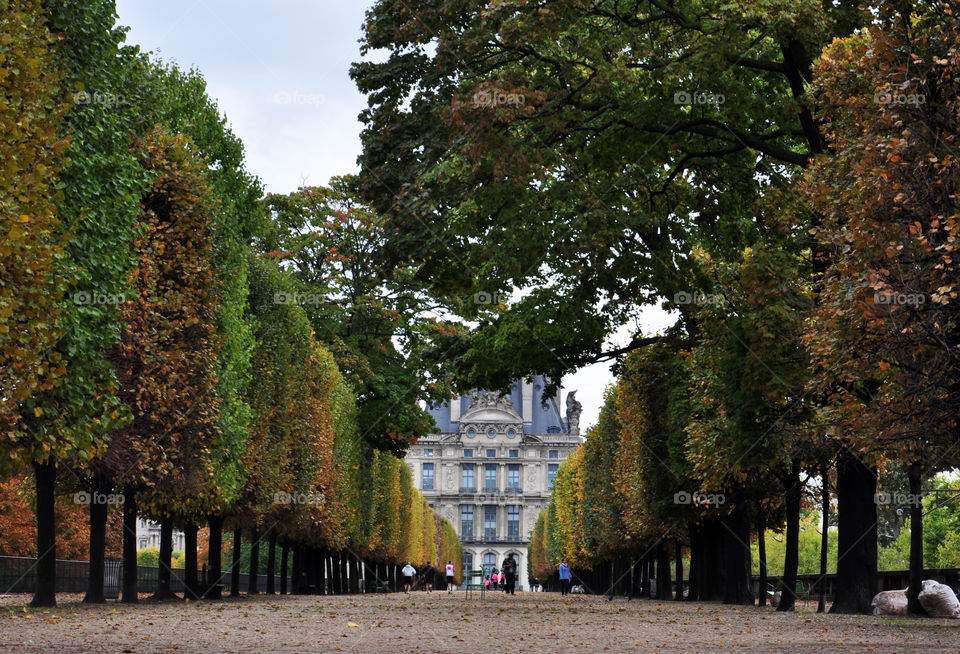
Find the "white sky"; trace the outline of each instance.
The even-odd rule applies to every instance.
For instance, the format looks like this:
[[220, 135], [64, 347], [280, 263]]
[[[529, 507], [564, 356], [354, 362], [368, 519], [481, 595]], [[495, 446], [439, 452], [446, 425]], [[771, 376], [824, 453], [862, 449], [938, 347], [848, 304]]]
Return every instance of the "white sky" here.
[[[117, 0], [119, 23], [130, 27], [128, 41], [167, 60], [176, 61], [181, 68], [197, 68], [207, 80], [209, 95], [215, 99], [234, 131], [245, 144], [249, 171], [261, 178], [269, 192], [291, 192], [303, 184], [326, 185], [332, 176], [357, 172], [356, 158], [360, 152], [358, 113], [366, 106], [365, 97], [358, 92], [348, 74], [350, 64], [360, 59], [358, 43], [365, 11], [373, 4], [371, 0], [272, 0], [268, 2], [249, 0]], [[565, 378], [564, 390], [575, 390], [582, 405], [581, 430], [596, 422], [605, 388], [613, 380], [607, 364], [595, 364]], [[651, 332], [663, 329], [673, 320], [661, 310], [653, 308], [644, 313], [643, 327]], [[628, 336], [624, 332], [616, 340], [623, 343]]]

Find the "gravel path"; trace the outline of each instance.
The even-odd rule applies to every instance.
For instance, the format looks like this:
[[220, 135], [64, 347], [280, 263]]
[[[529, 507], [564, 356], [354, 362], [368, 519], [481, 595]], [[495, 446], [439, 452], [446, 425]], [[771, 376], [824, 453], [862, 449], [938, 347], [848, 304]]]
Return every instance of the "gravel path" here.
[[537, 593], [506, 597], [496, 592], [483, 601], [466, 599], [463, 593], [419, 593], [330, 597], [244, 597], [217, 602], [114, 604], [93, 607], [80, 604], [78, 596], [61, 596], [58, 608], [46, 610], [24, 608], [25, 596], [0, 597], [0, 651], [5, 652], [239, 652], [439, 652], [482, 652], [491, 654], [530, 652], [792, 652], [954, 652], [960, 649], [960, 620], [907, 619], [820, 615], [804, 611], [786, 615], [759, 608], [617, 599]]

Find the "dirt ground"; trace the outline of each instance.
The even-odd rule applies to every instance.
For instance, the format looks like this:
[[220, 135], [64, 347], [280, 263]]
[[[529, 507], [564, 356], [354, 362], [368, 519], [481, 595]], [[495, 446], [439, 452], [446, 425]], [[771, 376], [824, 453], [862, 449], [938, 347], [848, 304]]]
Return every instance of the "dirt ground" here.
[[616, 599], [581, 595], [564, 598], [552, 593], [529, 593], [511, 597], [489, 593], [485, 600], [467, 599], [462, 591], [450, 596], [446, 592], [352, 596], [243, 597], [215, 602], [142, 602], [136, 607], [112, 603], [102, 606], [83, 606], [79, 596], [60, 596], [57, 609], [29, 609], [26, 596], [0, 596], [0, 652], [253, 652], [425, 652], [619, 652], [624, 651], [665, 652], [956, 652], [960, 646], [960, 620], [915, 619], [820, 615], [807, 611], [778, 614], [769, 609], [702, 604]]

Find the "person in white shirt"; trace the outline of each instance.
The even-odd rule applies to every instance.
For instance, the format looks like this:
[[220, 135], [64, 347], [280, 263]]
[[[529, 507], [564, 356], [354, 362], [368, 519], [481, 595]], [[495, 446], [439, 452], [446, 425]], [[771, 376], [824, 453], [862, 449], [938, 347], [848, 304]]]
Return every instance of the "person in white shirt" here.
[[407, 595], [413, 583], [413, 578], [416, 573], [416, 569], [408, 562], [403, 568], [401, 572], [404, 577], [404, 591]]
[[455, 567], [452, 562], [453, 561], [448, 561], [445, 567], [445, 571], [446, 577], [448, 594], [452, 594], [453, 590], [454, 583]]

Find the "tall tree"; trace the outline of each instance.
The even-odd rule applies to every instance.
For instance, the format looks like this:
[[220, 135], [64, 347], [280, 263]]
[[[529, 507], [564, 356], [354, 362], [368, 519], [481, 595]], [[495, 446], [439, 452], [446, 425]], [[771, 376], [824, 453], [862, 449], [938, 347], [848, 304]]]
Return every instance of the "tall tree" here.
[[424, 354], [438, 340], [454, 332], [454, 326], [430, 315], [436, 306], [405, 269], [385, 269], [380, 258], [388, 239], [383, 220], [355, 197], [350, 178], [334, 178], [329, 188], [308, 187], [287, 196], [272, 195], [267, 199], [275, 218], [261, 245], [289, 268], [297, 281], [294, 292], [283, 296], [282, 300], [301, 305], [310, 317], [318, 339], [330, 348], [357, 395], [359, 429], [371, 447], [401, 453], [412, 440], [431, 432], [433, 421], [420, 405], [421, 400], [435, 401], [447, 399], [450, 390], [441, 358], [425, 359]]
[[[838, 429], [849, 435], [850, 453], [869, 464], [885, 453], [906, 464], [911, 494], [911, 571], [909, 611], [923, 612], [917, 600], [923, 568], [922, 506], [919, 499], [923, 478], [957, 464], [957, 365], [952, 352], [957, 346], [956, 288], [959, 275], [955, 261], [956, 195], [960, 178], [952, 144], [957, 130], [957, 48], [959, 23], [955, 17], [956, 2], [940, 2], [927, 6], [880, 4], [877, 22], [868, 29], [827, 48], [818, 65], [816, 89], [834, 156], [817, 162], [806, 179], [812, 205], [825, 217], [816, 238], [833, 256], [816, 321], [811, 323], [809, 341], [825, 387], [836, 400], [831, 416]], [[855, 600], [858, 609], [866, 610], [872, 588], [863, 588]]]

